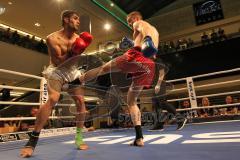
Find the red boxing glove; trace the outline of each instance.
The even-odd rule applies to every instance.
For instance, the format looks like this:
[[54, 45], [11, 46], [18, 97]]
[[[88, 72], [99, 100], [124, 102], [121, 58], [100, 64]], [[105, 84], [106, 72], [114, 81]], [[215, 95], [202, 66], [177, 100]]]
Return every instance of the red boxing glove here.
[[88, 47], [92, 41], [93, 40], [93, 36], [89, 33], [87, 32], [83, 32], [78, 36], [83, 39], [86, 44], [86, 47]]
[[81, 54], [86, 49], [87, 45], [86, 42], [81, 38], [80, 37], [76, 38], [76, 39], [72, 46], [72, 53], [75, 55]]

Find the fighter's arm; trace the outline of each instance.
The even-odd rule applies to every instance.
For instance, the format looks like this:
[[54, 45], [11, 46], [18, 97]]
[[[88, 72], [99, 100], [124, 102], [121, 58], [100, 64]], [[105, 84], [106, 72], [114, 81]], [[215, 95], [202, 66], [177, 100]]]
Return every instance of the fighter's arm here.
[[48, 48], [48, 52], [51, 58], [52, 60], [52, 58], [57, 59], [61, 61], [64, 61], [66, 58], [67, 54], [63, 55], [61, 53], [61, 49], [55, 41], [54, 38], [50, 37], [47, 37], [46, 42]]
[[161, 84], [164, 78], [165, 74], [165, 73], [164, 69], [160, 69], [159, 72], [159, 77], [157, 83], [155, 87], [155, 92], [156, 94], [159, 93]]
[[141, 33], [143, 36], [144, 37], [151, 35], [149, 33], [150, 29], [149, 31], [147, 24], [142, 21], [138, 21], [134, 23], [133, 26], [133, 30], [136, 36], [138, 33]]
[[[143, 38], [142, 48], [142, 52], [145, 57], [151, 57], [156, 54], [157, 54], [158, 50], [155, 46], [153, 41], [152, 40], [151, 33], [152, 35], [151, 31], [152, 31], [150, 27], [149, 27], [150, 25], [143, 21], [138, 21], [134, 23], [133, 26], [134, 33], [141, 33], [141, 34]], [[134, 35], [133, 36], [134, 38]]]
[[158, 85], [160, 86], [164, 78], [165, 74], [165, 73], [164, 69], [160, 69], [159, 72], [159, 76], [157, 84]]

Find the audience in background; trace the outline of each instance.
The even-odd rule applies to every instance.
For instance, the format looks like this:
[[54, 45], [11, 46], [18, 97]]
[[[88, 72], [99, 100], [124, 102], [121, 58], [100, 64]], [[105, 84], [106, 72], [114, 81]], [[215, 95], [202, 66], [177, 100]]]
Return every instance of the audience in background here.
[[[34, 35], [31, 38], [30, 35], [23, 36], [19, 34], [16, 30], [12, 31], [9, 27], [7, 30], [0, 30], [0, 41], [4, 41], [5, 42], [14, 44], [30, 49], [38, 51], [44, 53], [48, 53], [46, 44], [43, 40], [37, 41]], [[175, 52], [193, 47], [196, 43], [189, 37], [187, 41], [186, 39], [188, 37], [182, 38], [176, 41], [161, 42], [159, 46], [159, 52], [162, 53], [170, 53]], [[227, 40], [227, 37], [224, 30], [223, 29], [219, 27], [217, 33], [213, 28], [210, 34], [209, 32], [210, 38], [204, 31], [201, 37], [201, 41], [203, 45], [207, 45], [211, 43], [210, 42], [214, 43], [220, 41]]]
[[[182, 102], [182, 104], [180, 108], [182, 109], [191, 108], [191, 106], [189, 100], [186, 100]], [[190, 111], [180, 111], [180, 114], [184, 115], [189, 118], [191, 116]]]
[[214, 29], [212, 29], [211, 36], [210, 34], [212, 43], [218, 42], [219, 41], [217, 31], [216, 33]]
[[[30, 130], [33, 129], [35, 121], [36, 120], [26, 120], [22, 121], [20, 126], [19, 131], [28, 131], [30, 128]], [[30, 111], [30, 114], [25, 117], [36, 117], [39, 110], [38, 107], [32, 107]]]
[[[238, 108], [235, 106], [231, 106], [233, 107], [228, 107], [227, 110], [228, 114], [237, 114], [238, 112]], [[232, 96], [226, 96], [225, 101], [226, 104], [233, 104], [234, 103], [233, 98]]]
[[205, 33], [207, 32], [203, 32], [203, 33], [201, 37], [201, 41], [203, 45], [208, 45], [210, 42], [210, 40], [207, 34]]
[[221, 28], [218, 29], [218, 33], [219, 39], [220, 41], [227, 40], [227, 36], [225, 35], [225, 31]]
[[19, 34], [16, 30], [12, 31], [11, 30], [9, 27], [7, 30], [0, 30], [0, 41], [1, 41], [13, 44], [18, 45], [22, 47], [38, 51], [43, 53], [47, 53], [47, 47], [45, 42], [43, 41], [45, 40], [37, 41], [35, 38], [35, 36], [30, 37], [30, 35], [23, 36]]
[[[199, 109], [198, 112], [199, 117], [203, 118], [208, 117], [208, 109]], [[210, 106], [210, 103], [208, 98], [207, 97], [203, 97], [201, 102], [200, 107], [209, 106]]]
[[[11, 90], [10, 89], [4, 88], [0, 90], [1, 96], [0, 97], [0, 101], [9, 101], [11, 98], [11, 92], [10, 94]], [[1, 105], [0, 103], [0, 110], [1, 110], [7, 105]], [[7, 85], [3, 83], [2, 85]]]

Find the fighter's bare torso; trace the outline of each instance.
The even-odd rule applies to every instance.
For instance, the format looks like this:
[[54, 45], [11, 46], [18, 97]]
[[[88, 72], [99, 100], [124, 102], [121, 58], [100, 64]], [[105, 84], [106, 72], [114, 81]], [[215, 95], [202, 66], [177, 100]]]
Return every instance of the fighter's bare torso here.
[[[148, 22], [141, 20], [138, 21], [133, 24], [133, 31], [134, 29], [133, 38], [135, 46], [141, 46], [143, 40], [145, 36], [150, 36], [151, 37], [156, 48], [158, 48], [159, 40], [159, 34], [155, 27], [151, 25]], [[148, 31], [148, 35], [143, 31], [146, 30]]]
[[50, 64], [57, 66], [61, 64], [67, 60], [70, 56], [68, 55], [71, 53], [71, 49], [72, 45], [73, 44], [75, 40], [78, 36], [76, 33], [74, 33], [70, 36], [68, 37], [64, 34], [63, 30], [59, 30], [49, 35], [47, 38], [48, 51], [50, 56]]

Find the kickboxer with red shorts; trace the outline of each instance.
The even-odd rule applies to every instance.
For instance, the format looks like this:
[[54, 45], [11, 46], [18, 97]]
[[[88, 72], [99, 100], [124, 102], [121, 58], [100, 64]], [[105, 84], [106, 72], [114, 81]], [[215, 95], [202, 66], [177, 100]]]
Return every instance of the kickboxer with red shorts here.
[[[127, 21], [129, 25], [133, 30], [133, 47], [126, 52], [122, 55], [116, 58], [97, 68], [88, 71], [79, 77], [80, 81], [83, 83], [90, 80], [94, 79], [99, 76], [112, 72], [117, 72], [130, 73], [132, 76], [132, 83], [128, 91], [127, 96], [127, 103], [131, 116], [132, 121], [134, 125], [136, 133], [136, 137], [132, 145], [141, 147], [144, 146], [143, 137], [141, 126], [141, 114], [139, 109], [137, 105], [137, 99], [144, 87], [150, 87], [152, 84], [155, 72], [155, 64], [150, 58], [154, 56], [158, 51], [159, 36], [158, 32], [155, 27], [151, 25], [147, 22], [143, 20], [141, 13], [135, 11], [130, 13], [127, 17]], [[129, 42], [131, 40], [127, 39]]]

